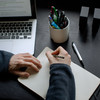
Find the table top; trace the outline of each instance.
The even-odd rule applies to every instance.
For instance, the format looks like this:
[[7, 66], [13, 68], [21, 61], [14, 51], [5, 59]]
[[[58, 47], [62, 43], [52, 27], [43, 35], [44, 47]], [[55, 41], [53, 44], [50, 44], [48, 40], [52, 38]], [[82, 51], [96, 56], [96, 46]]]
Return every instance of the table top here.
[[37, 8], [37, 17], [38, 21], [37, 26], [36, 45], [35, 50], [35, 56], [37, 57], [42, 50], [47, 46], [54, 50], [59, 46], [61, 46], [65, 48], [71, 56], [72, 61], [81, 66], [82, 66], [80, 62], [72, 48], [72, 42], [76, 42], [75, 43], [83, 59], [84, 65], [85, 65], [85, 69], [92, 73], [98, 77], [100, 78], [100, 55], [99, 57], [100, 53], [100, 28], [98, 31], [95, 35], [95, 37], [92, 33], [92, 27], [93, 15], [91, 12], [89, 15], [87, 23], [87, 31], [83, 32], [80, 32], [79, 27], [79, 23], [80, 11], [65, 10], [66, 17], [67, 16], [70, 20], [70, 26], [69, 37], [68, 41], [64, 42], [66, 43], [58, 44], [53, 42], [50, 37], [50, 34], [48, 22], [48, 17], [50, 9], [43, 8], [39, 8], [38, 10]]

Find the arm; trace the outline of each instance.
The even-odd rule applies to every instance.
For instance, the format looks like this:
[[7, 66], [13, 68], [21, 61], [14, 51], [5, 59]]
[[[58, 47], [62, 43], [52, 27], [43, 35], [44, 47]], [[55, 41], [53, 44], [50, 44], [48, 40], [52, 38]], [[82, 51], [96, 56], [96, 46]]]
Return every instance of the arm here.
[[40, 61], [30, 54], [29, 53], [25, 53], [15, 54], [15, 55], [9, 52], [4, 51], [0, 51], [0, 73], [3, 73], [4, 74], [8, 72], [16, 75], [22, 77], [29, 77], [30, 75], [30, 73], [25, 70], [26, 71], [22, 71], [21, 68], [30, 68], [35, 71], [38, 72], [39, 70], [42, 66], [40, 63]]
[[[71, 57], [66, 50], [65, 51], [62, 47], [58, 47], [55, 51], [51, 53], [51, 52], [48, 51], [46, 54], [51, 66], [50, 67], [50, 77], [49, 88], [47, 93], [46, 100], [75, 100], [75, 86], [74, 77], [71, 70], [70, 66], [71, 62]], [[55, 57], [52, 56], [55, 55], [62, 56], [65, 58], [63, 59]]]
[[0, 73], [7, 73], [8, 71], [9, 63], [10, 59], [13, 55], [14, 54], [4, 51], [0, 51]]
[[69, 66], [65, 64], [52, 64], [50, 67], [50, 81], [49, 86], [50, 84], [47, 94], [46, 98], [47, 96], [46, 100], [75, 100], [75, 84], [73, 75]]

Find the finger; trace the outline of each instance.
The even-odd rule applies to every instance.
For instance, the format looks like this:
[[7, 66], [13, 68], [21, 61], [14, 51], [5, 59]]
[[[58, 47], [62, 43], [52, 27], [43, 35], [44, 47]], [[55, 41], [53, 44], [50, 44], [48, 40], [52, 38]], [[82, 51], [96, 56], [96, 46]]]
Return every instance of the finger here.
[[68, 54], [68, 53], [63, 47], [59, 46], [52, 54], [57, 54], [55, 55], [62, 54]]
[[34, 71], [38, 72], [39, 70], [37, 67], [37, 66], [30, 62], [26, 62], [24, 60], [21, 64], [20, 62], [20, 68], [26, 66], [32, 68]]
[[67, 52], [63, 47], [59, 46], [58, 48], [59, 52], [67, 53]]
[[31, 58], [35, 60], [36, 62], [40, 63], [40, 61], [36, 58], [30, 54], [29, 53], [25, 53], [21, 55], [23, 55], [23, 57], [27, 58]]
[[43, 67], [42, 66], [39, 61], [38, 63], [36, 59], [28, 58], [24, 58], [24, 61], [28, 62], [32, 62], [34, 64], [39, 68]]
[[26, 78], [30, 76], [31, 75], [27, 72], [16, 71], [12, 72], [12, 73], [21, 77], [26, 77]]
[[[36, 59], [34, 56], [29, 53], [22, 53], [19, 55], [25, 58], [31, 58]], [[40, 61], [38, 60], [37, 60], [38, 62]]]
[[53, 57], [50, 51], [48, 51], [47, 53], [46, 51], [46, 56], [49, 58], [53, 58]]
[[59, 51], [58, 47], [56, 50], [52, 52], [52, 55], [58, 55], [60, 51]]
[[50, 63], [52, 59], [53, 60], [54, 57], [53, 56], [49, 50], [47, 53], [46, 51], [46, 55], [49, 61]]
[[24, 57], [27, 56], [25, 57], [29, 56], [33, 56], [31, 54], [27, 53], [18, 53], [20, 54], [16, 54]]
[[33, 56], [31, 57], [34, 59], [39, 63], [41, 62], [36, 58]]
[[68, 55], [68, 56], [71, 60], [71, 55], [69, 54]]
[[40, 63], [41, 62], [32, 55], [28, 53], [22, 53], [17, 55], [22, 56], [23, 59], [23, 57], [28, 58], [32, 58], [36, 60], [36, 61]]
[[60, 45], [53, 53], [52, 51], [53, 56], [54, 54], [57, 55], [63, 50], [64, 50]]
[[22, 53], [21, 56], [23, 56], [23, 60], [26, 61], [31, 62], [37, 66], [39, 68], [43, 67], [42, 66], [40, 63], [40, 61], [30, 54], [28, 53]]

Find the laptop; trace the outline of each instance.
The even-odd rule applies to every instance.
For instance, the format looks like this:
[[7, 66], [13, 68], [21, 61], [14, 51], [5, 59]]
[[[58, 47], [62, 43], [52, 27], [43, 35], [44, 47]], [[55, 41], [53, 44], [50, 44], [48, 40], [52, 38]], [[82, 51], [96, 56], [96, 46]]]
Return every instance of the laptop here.
[[2, 50], [10, 52], [15, 54], [22, 53], [29, 53], [33, 55], [34, 53], [35, 45], [36, 29], [37, 24], [36, 11], [36, 4], [35, 0], [0, 0], [0, 50]]

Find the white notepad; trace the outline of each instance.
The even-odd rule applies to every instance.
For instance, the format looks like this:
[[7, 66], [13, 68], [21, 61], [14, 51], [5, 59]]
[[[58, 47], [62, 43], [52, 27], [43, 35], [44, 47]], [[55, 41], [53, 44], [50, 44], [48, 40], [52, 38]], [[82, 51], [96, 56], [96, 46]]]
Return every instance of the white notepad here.
[[[30, 77], [26, 79], [20, 77], [19, 76], [18, 81], [33, 91], [40, 96], [45, 99], [46, 95], [49, 85], [49, 76], [50, 78], [49, 72], [50, 68], [49, 70], [49, 63], [47, 58], [45, 54], [45, 52], [49, 50], [52, 51], [50, 48], [46, 47], [40, 54], [37, 58], [39, 59], [42, 65], [42, 67], [38, 73], [34, 73], [33, 71], [33, 73]], [[100, 78], [97, 77], [91, 73], [84, 69], [78, 65], [72, 62], [71, 63], [71, 68], [74, 75], [75, 80], [76, 94], [75, 93], [76, 97], [76, 100], [89, 100], [89, 99], [96, 89], [100, 83]]]

